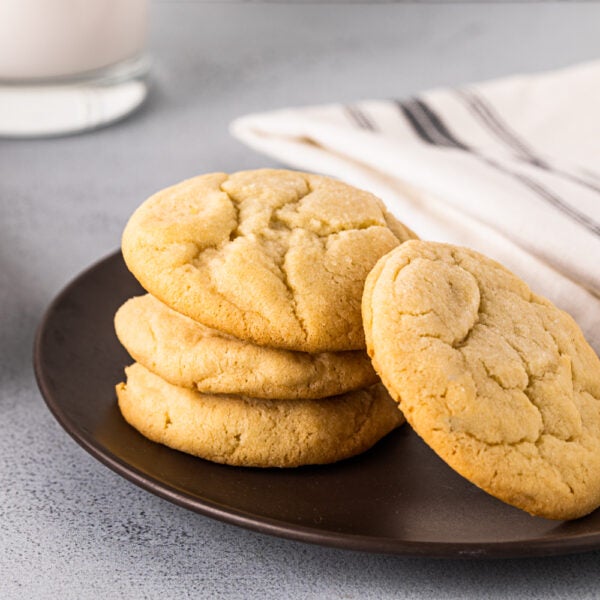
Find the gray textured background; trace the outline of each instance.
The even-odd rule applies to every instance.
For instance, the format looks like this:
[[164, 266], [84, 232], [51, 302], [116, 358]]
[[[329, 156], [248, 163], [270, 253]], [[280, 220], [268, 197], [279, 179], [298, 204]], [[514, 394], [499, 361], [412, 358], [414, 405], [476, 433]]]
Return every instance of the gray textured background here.
[[0, 599], [42, 598], [363, 598], [597, 598], [600, 552], [560, 558], [479, 562], [425, 560], [353, 553], [270, 538], [192, 514], [134, 487], [95, 461], [66, 436], [47, 411], [35, 386], [30, 361], [33, 333], [45, 307], [62, 286], [87, 265], [115, 249], [127, 215], [148, 195], [163, 186], [204, 171], [241, 169], [273, 165], [227, 136], [227, 123], [239, 114], [289, 105], [364, 98], [401, 96], [429, 87], [561, 66], [600, 56], [600, 4], [566, 4], [355, 5], [167, 2], [153, 4], [151, 50], [155, 60], [150, 98], [144, 108], [128, 120], [95, 133], [50, 140], [0, 142]]

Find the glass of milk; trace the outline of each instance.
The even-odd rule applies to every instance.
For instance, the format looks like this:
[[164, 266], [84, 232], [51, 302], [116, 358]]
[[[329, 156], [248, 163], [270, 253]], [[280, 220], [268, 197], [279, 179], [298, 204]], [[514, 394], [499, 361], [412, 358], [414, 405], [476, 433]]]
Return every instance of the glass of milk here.
[[126, 116], [142, 103], [148, 93], [144, 77], [150, 63], [144, 51], [147, 28], [147, 0], [0, 0], [0, 136], [35, 137], [65, 134], [95, 128]]

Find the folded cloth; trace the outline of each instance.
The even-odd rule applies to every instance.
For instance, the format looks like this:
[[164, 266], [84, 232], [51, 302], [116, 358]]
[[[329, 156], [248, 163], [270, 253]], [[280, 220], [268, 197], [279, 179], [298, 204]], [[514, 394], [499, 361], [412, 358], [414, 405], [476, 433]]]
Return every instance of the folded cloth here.
[[576, 319], [596, 352], [600, 352], [600, 61], [540, 75], [514, 77], [452, 89], [433, 90], [405, 100], [369, 100], [350, 105], [337, 104], [289, 109], [241, 117], [231, 124], [232, 134], [252, 147], [293, 167], [330, 174], [379, 195], [393, 212], [422, 238], [467, 246], [491, 256], [521, 276], [534, 291], [548, 297]]

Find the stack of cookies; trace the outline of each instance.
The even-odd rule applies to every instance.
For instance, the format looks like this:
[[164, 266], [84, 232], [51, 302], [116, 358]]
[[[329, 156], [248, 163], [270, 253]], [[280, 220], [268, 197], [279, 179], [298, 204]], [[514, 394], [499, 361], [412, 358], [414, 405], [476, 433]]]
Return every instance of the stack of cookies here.
[[361, 312], [361, 298], [366, 277], [379, 258], [415, 235], [390, 215], [377, 197], [329, 178], [283, 170], [257, 170], [228, 175], [219, 173], [197, 177], [155, 194], [137, 209], [124, 230], [122, 248], [127, 266], [149, 294], [126, 301], [114, 318], [118, 337], [137, 363], [126, 369], [127, 381], [117, 386], [120, 410], [127, 421], [149, 439], [216, 462], [244, 466], [281, 467], [333, 462], [364, 451], [404, 421], [402, 415], [378, 379], [366, 354]]
[[329, 178], [289, 171], [263, 170], [197, 177], [154, 195], [133, 214], [123, 234], [123, 252], [127, 265], [149, 294], [126, 301], [114, 318], [118, 336], [137, 363], [126, 369], [128, 382], [117, 385], [118, 402], [125, 419], [149, 439], [221, 463], [261, 467], [327, 463], [361, 453], [405, 420], [443, 460], [467, 479], [493, 495], [532, 514], [556, 520], [581, 517], [600, 505], [600, 361], [571, 317], [531, 291], [526, 284], [498, 263], [469, 249], [415, 239], [411, 231], [394, 219], [376, 197]]

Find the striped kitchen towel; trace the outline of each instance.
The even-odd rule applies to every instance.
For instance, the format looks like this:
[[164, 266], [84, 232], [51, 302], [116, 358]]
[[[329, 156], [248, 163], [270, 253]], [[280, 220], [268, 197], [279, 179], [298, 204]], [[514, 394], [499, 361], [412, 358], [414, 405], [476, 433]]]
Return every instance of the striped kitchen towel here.
[[594, 349], [600, 353], [600, 61], [540, 75], [514, 77], [452, 89], [435, 90], [400, 100], [368, 100], [349, 105], [338, 104], [287, 109], [241, 117], [231, 124], [232, 134], [257, 150], [293, 167], [332, 175], [379, 195], [394, 213], [424, 239], [450, 242], [479, 250], [502, 263], [525, 279], [533, 290], [549, 298], [576, 318]]

